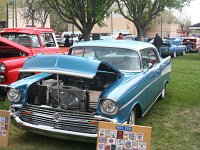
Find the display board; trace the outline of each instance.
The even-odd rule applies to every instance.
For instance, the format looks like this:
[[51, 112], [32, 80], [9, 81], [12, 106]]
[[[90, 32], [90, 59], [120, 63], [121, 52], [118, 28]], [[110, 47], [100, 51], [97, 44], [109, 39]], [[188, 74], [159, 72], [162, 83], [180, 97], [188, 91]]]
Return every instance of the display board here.
[[7, 147], [8, 145], [8, 137], [9, 133], [10, 119], [10, 112], [8, 111], [0, 110], [0, 147]]
[[98, 127], [98, 132], [97, 141], [96, 150], [150, 150], [151, 132], [151, 127], [141, 126], [136, 125], [118, 124], [110, 122], [99, 122]]

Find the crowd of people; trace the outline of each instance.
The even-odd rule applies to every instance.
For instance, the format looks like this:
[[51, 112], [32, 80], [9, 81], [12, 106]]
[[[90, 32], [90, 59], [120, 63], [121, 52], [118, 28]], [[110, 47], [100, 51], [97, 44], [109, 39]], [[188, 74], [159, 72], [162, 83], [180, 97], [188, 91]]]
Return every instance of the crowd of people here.
[[[153, 43], [152, 43], [157, 49], [160, 55], [160, 47], [162, 46], [163, 42], [162, 38], [157, 34], [156, 35], [153, 39]], [[65, 38], [64, 47], [70, 47], [73, 45], [74, 39], [73, 41], [73, 36], [71, 35], [72, 36], [68, 35], [65, 35], [64, 38]], [[140, 39], [137, 37], [135, 37], [136, 42], [137, 41], [141, 41], [148, 42], [151, 40], [152, 40], [152, 39], [148, 37], [143, 37], [143, 35]], [[125, 38], [122, 33], [119, 33], [119, 34], [116, 39], [117, 40], [124, 40]], [[78, 35], [78, 41], [82, 41], [83, 40], [83, 36], [82, 35]]]

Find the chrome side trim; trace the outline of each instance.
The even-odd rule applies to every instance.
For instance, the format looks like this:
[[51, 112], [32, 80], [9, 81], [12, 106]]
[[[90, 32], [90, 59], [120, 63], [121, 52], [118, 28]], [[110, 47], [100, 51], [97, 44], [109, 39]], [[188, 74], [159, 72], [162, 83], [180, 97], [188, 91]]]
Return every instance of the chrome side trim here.
[[65, 134], [68, 135], [85, 137], [96, 138], [97, 136], [97, 134], [92, 134], [84, 133], [69, 131], [62, 130], [56, 129], [52, 127], [41, 125], [35, 125], [28, 123], [27, 123], [23, 121], [18, 117], [18, 116], [14, 118], [16, 122], [19, 126], [22, 126], [31, 128], [35, 129], [42, 130], [45, 132], [46, 131], [57, 133]]
[[150, 86], [155, 82], [158, 80], [164, 75], [168, 73], [169, 73], [169, 68], [171, 71], [171, 64], [167, 66], [166, 69], [163, 70], [167, 70], [166, 73], [161, 74], [163, 73], [160, 74], [162, 75], [158, 78], [154, 80], [150, 83], [144, 88], [143, 89], [142, 91], [141, 91], [133, 98], [127, 103], [120, 108], [119, 110], [121, 110], [125, 108], [126, 107], [131, 103], [141, 94]]
[[164, 69], [162, 70], [161, 75], [164, 75], [171, 72], [171, 64], [169, 65]]

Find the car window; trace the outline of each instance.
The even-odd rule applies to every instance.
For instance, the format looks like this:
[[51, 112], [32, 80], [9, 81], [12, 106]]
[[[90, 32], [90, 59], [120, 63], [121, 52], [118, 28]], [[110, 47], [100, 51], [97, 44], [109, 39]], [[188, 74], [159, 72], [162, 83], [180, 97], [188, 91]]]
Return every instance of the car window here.
[[36, 48], [40, 47], [39, 40], [38, 41], [38, 36], [36, 34], [32, 34], [18, 33], [2, 33], [1, 36], [3, 36], [3, 37], [15, 42], [19, 44], [27, 47], [31, 47]]
[[154, 65], [158, 63], [159, 61], [159, 60], [155, 52], [155, 50], [150, 49], [148, 50], [142, 50], [141, 54], [142, 60], [142, 64], [144, 69], [146, 69], [150, 67], [149, 65], [151, 64]]
[[56, 47], [56, 42], [55, 44], [54, 38], [52, 33], [43, 33], [40, 35], [42, 43], [47, 47]]
[[135, 70], [139, 70], [141, 69], [139, 56], [137, 52], [133, 50], [127, 49], [117, 48], [99, 47], [76, 47], [72, 49], [71, 54], [72, 55], [80, 57], [84, 57], [92, 59], [98, 59], [98, 60], [106, 62], [120, 70], [129, 71]]

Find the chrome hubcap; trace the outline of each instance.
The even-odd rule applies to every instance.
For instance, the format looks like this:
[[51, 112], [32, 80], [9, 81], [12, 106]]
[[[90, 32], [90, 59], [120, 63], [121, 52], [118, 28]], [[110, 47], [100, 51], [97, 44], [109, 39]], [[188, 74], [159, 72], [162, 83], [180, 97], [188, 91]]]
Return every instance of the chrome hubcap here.
[[162, 98], [164, 98], [165, 94], [165, 87], [162, 91]]
[[133, 110], [130, 115], [129, 122], [129, 124], [134, 125], [135, 125], [135, 118], [136, 120], [135, 116], [135, 112]]
[[174, 59], [176, 56], [176, 52], [174, 52]]

